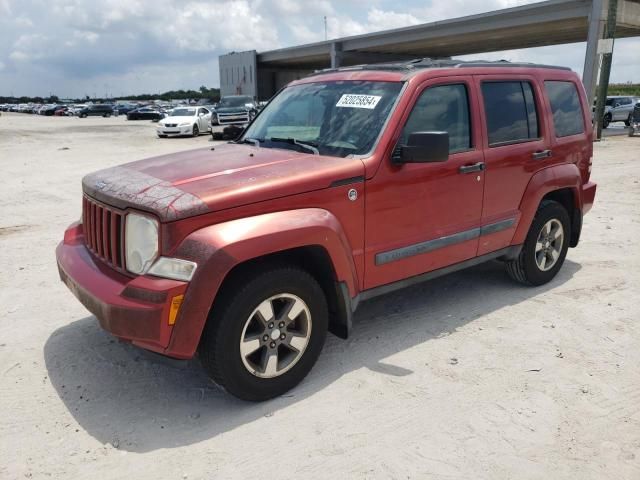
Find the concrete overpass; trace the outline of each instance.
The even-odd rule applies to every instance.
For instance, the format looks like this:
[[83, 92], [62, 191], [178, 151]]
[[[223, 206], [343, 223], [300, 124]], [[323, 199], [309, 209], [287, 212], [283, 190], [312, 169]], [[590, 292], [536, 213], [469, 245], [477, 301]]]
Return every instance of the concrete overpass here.
[[[446, 20], [263, 52], [253, 51], [227, 54], [220, 57], [220, 74], [222, 95], [241, 93], [257, 96], [262, 99], [267, 99], [286, 83], [323, 68], [406, 60], [423, 57], [437, 58], [587, 41], [583, 81], [589, 94], [593, 98], [599, 64], [598, 47], [602, 50], [606, 45], [601, 41], [607, 17], [608, 0], [550, 0], [542, 2]], [[640, 0], [618, 0], [616, 38], [640, 36]]]

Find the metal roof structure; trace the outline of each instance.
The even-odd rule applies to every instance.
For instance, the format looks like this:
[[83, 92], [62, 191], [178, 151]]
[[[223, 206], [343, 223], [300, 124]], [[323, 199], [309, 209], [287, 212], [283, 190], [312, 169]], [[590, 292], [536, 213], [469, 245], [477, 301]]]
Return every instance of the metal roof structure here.
[[[549, 0], [543, 2], [493, 11], [485, 13], [360, 35], [258, 53], [258, 63], [265, 66], [303, 66], [311, 68], [324, 68], [330, 60], [333, 48], [341, 56], [340, 65], [349, 65], [387, 61], [399, 57], [444, 57], [587, 41], [589, 20], [595, 2], [588, 0]], [[616, 37], [640, 36], [640, 1], [634, 0], [619, 1]], [[332, 47], [339, 43], [338, 50]]]
[[[255, 89], [263, 97], [274, 92], [283, 84], [317, 70], [332, 67], [388, 62], [400, 62], [422, 57], [443, 58], [454, 56], [588, 41], [583, 79], [588, 92], [593, 95], [598, 64], [598, 46], [602, 39], [609, 0], [548, 0], [541, 2], [484, 13], [383, 31], [261, 52], [253, 52], [256, 76]], [[616, 38], [640, 36], [640, 0], [618, 0]], [[221, 85], [224, 94], [223, 67], [231, 61], [232, 54], [220, 57]], [[236, 90], [238, 82], [231, 82]]]

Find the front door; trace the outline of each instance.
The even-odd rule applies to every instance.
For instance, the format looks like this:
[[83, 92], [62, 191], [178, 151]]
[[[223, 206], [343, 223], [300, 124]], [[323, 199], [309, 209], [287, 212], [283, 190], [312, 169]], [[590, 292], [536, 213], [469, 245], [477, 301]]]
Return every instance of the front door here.
[[437, 79], [428, 80], [414, 92], [412, 102], [413, 106], [405, 112], [397, 145], [404, 144], [410, 133], [421, 131], [448, 131], [450, 141], [450, 154], [447, 161], [439, 163], [394, 164], [391, 158], [384, 159], [378, 172], [366, 185], [366, 212], [365, 289], [371, 288], [457, 263], [475, 257], [477, 249], [483, 197], [484, 165], [478, 109], [472, 77], [461, 76], [453, 80], [449, 76], [445, 84]]

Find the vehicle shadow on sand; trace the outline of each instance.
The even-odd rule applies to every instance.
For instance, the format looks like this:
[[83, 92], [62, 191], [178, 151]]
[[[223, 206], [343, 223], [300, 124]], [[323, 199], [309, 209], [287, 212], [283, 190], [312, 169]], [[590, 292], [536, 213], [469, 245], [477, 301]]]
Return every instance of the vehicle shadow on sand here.
[[582, 267], [568, 259], [556, 278], [545, 286], [533, 288], [523, 287], [510, 280], [499, 262], [492, 262], [421, 284], [363, 303], [355, 316], [352, 336], [346, 341], [329, 335], [320, 359], [308, 377], [297, 387], [284, 396], [259, 404], [240, 401], [223, 392], [209, 380], [197, 360], [182, 363], [159, 360], [131, 345], [119, 342], [100, 329], [93, 315], [76, 321], [55, 331], [43, 347], [49, 377], [60, 398], [82, 428], [102, 443], [109, 443], [122, 450], [141, 452], [192, 444], [228, 431], [309, 397], [349, 372], [365, 367], [380, 374], [401, 376], [413, 374], [411, 370], [384, 363], [385, 358], [404, 350], [454, 332], [460, 327], [506, 306], [517, 304], [535, 296], [541, 296], [569, 280]]

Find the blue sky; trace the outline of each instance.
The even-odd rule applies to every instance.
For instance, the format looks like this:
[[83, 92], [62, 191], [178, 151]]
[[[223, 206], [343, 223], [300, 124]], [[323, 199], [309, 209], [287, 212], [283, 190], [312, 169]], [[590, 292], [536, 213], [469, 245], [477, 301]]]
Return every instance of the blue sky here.
[[[329, 38], [352, 35], [473, 14], [533, 2], [510, 0], [391, 1], [387, 0], [274, 0], [198, 1], [180, 0], [0, 0], [0, 95], [43, 95], [56, 94], [62, 97], [105, 94], [120, 95], [219, 85], [217, 55], [234, 50], [263, 50], [324, 40], [323, 16], [327, 16]], [[482, 58], [515, 60], [566, 65], [581, 73], [585, 44], [568, 45], [484, 54]], [[616, 82], [640, 81], [640, 38], [617, 40], [611, 79]]]

